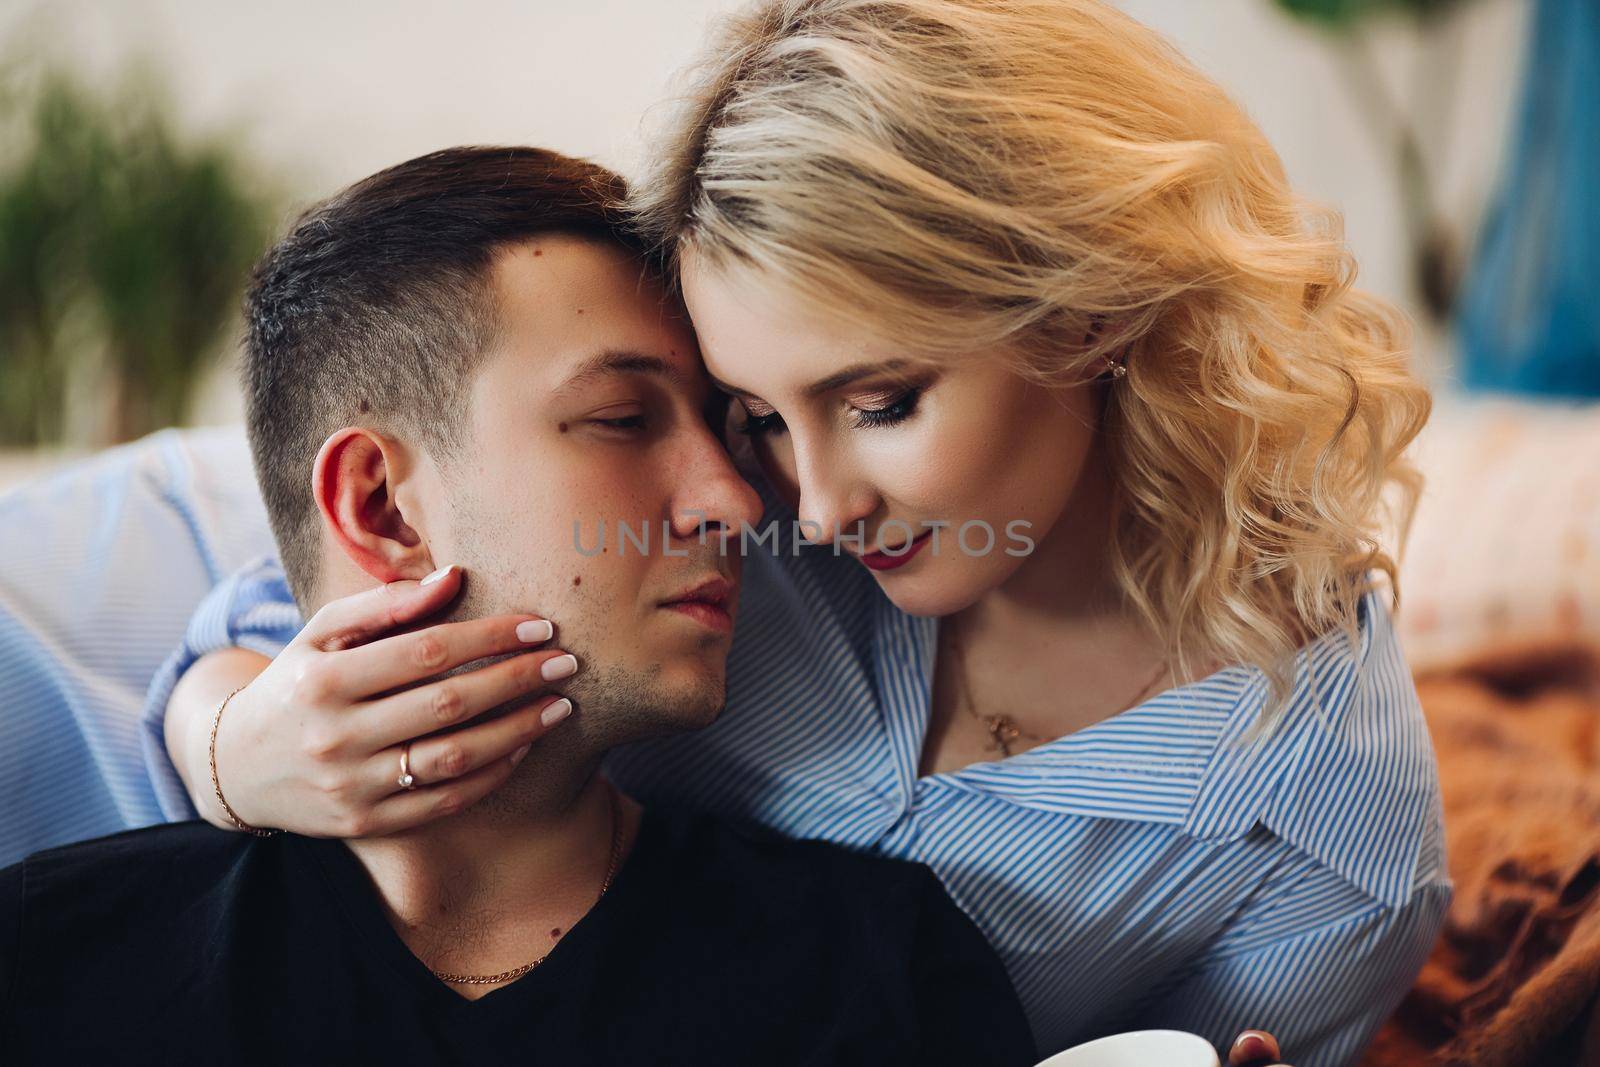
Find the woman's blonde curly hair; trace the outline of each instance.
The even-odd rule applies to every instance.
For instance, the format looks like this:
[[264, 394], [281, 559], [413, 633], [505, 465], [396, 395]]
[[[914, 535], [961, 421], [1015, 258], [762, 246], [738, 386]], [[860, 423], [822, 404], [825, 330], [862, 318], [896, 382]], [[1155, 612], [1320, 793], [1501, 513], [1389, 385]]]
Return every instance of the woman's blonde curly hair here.
[[698, 270], [755, 270], [865, 329], [951, 357], [985, 350], [1015, 352], [1018, 370], [1045, 382], [1086, 381], [1124, 357], [1128, 376], [1109, 390], [1101, 428], [1116, 487], [1115, 579], [1180, 663], [1247, 663], [1265, 670], [1277, 698], [1258, 728], [1271, 728], [1293, 683], [1294, 653], [1309, 638], [1339, 627], [1355, 633], [1359, 601], [1379, 574], [1395, 587], [1395, 563], [1379, 543], [1380, 528], [1405, 528], [1420, 480], [1401, 455], [1428, 418], [1430, 396], [1408, 368], [1405, 324], [1393, 307], [1351, 288], [1355, 270], [1338, 215], [1295, 198], [1275, 152], [1232, 100], [1152, 31], [1098, 0], [765, 0], [728, 19], [708, 46], [632, 200], [637, 222], [671, 261], [692, 246]]

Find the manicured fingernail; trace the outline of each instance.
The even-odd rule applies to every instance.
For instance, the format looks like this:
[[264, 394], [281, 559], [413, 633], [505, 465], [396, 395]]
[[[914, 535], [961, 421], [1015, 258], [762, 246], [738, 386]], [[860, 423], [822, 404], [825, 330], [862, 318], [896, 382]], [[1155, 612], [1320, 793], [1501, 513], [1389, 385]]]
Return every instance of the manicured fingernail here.
[[542, 711], [541, 720], [545, 727], [552, 727], [569, 716], [572, 710], [573, 706], [570, 700], [566, 698], [562, 698]]
[[553, 625], [547, 620], [532, 620], [518, 624], [515, 631], [518, 639], [526, 643], [541, 643], [550, 639], [553, 635]]
[[1276, 1059], [1278, 1054], [1270, 1035], [1260, 1031], [1245, 1031], [1238, 1037], [1232, 1050], [1232, 1054], [1248, 1061]]
[[569, 653], [543, 663], [541, 674], [545, 681], [554, 681], [566, 678], [576, 673], [578, 666], [577, 658]]
[[510, 757], [510, 762], [512, 766], [516, 766], [528, 753], [531, 749], [531, 743], [521, 747], [512, 753]]
[[420, 585], [425, 587], [441, 580], [450, 574], [450, 572], [454, 569], [454, 565], [447, 565], [433, 572], [420, 581]]

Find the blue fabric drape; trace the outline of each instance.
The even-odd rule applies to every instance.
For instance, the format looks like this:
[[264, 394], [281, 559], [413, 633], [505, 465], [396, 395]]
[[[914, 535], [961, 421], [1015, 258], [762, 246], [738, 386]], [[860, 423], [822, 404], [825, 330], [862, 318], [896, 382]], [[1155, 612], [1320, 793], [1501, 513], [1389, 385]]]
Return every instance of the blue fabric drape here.
[[1600, 179], [1600, 0], [1536, 0], [1522, 100], [1507, 173], [1486, 225], [1458, 319], [1462, 383], [1474, 389], [1571, 396], [1600, 396], [1600, 197], [1595, 188]]

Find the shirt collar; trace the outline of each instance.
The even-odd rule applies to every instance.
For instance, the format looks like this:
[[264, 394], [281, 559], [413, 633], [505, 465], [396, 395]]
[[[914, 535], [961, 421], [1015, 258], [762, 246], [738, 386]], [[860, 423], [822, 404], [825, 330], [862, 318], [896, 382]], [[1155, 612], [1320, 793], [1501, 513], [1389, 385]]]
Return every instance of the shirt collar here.
[[[1270, 699], [1267, 679], [1257, 668], [1234, 667], [1165, 693], [1109, 719], [1005, 761], [979, 764], [929, 780], [957, 790], [984, 794], [1026, 808], [1060, 814], [1169, 825], [1198, 840], [1220, 842], [1238, 839], [1260, 825], [1323, 864], [1377, 901], [1396, 907], [1409, 897], [1426, 821], [1436, 801], [1431, 746], [1386, 607], [1376, 593], [1363, 600], [1357, 641], [1340, 631], [1311, 643], [1297, 654], [1294, 688], [1276, 729], [1252, 743], [1247, 736]], [[926, 654], [916, 658], [931, 692], [931, 666], [936, 627], [927, 620], [908, 620]]]

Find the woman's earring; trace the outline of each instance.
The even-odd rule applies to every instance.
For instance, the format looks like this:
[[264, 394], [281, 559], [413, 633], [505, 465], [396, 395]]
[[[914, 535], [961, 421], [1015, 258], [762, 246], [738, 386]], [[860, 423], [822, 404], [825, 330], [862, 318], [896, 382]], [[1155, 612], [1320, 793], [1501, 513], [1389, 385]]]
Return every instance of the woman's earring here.
[[[1111, 381], [1117, 381], [1126, 377], [1127, 369], [1123, 362], [1126, 356], [1127, 351], [1126, 347], [1114, 355], [1103, 357], [1106, 367], [1105, 374]], [[1103, 320], [1097, 316], [1090, 320], [1090, 326], [1083, 343], [1086, 347], [1096, 341], [1102, 332]]]

